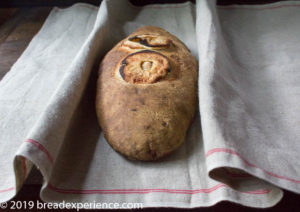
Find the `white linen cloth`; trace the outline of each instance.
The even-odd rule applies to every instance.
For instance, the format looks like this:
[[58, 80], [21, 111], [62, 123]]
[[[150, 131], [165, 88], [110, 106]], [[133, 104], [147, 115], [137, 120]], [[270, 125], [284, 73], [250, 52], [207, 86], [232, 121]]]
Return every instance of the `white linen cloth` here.
[[[216, 7], [215, 1], [198, 0], [196, 5], [189, 3], [136, 7], [125, 1], [108, 0], [102, 2], [99, 8], [84, 4], [78, 4], [66, 9], [53, 9], [42, 28], [10, 71], [0, 82], [0, 169], [0, 202], [7, 201], [15, 195], [21, 187], [34, 163], [45, 177], [40, 197], [46, 202], [92, 202], [143, 203], [144, 207], [191, 207], [210, 206], [224, 199], [252, 207], [271, 207], [284, 195], [280, 187], [300, 193], [299, 156], [299, 102], [300, 96], [299, 87], [300, 77], [297, 56], [300, 50], [300, 4], [296, 2], [285, 2], [260, 6], [240, 6]], [[129, 161], [113, 151], [106, 142], [96, 120], [94, 101], [98, 65], [105, 53], [115, 44], [137, 28], [146, 25], [154, 25], [164, 28], [182, 40], [199, 60], [199, 102], [201, 118], [198, 111], [193, 124], [189, 130], [185, 143], [173, 154], [159, 162], [147, 162]]]
[[[216, 11], [214, 2], [208, 1], [199, 1], [197, 23], [200, 58], [200, 80], [199, 84], [201, 120], [204, 140], [204, 145], [207, 161], [207, 167], [212, 177], [223, 181], [218, 168], [221, 166], [238, 168], [281, 187], [299, 193], [300, 191], [300, 122], [300, 62], [299, 58], [300, 48], [300, 1], [281, 2], [273, 4], [260, 6], [236, 6], [220, 7]], [[203, 14], [210, 9], [211, 16]], [[209, 17], [211, 25], [206, 24]]]

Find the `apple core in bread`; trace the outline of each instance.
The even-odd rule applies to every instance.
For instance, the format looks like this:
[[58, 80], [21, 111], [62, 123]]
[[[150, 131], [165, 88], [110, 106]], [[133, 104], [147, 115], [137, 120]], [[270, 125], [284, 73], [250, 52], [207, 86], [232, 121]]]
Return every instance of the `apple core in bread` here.
[[168, 71], [170, 71], [170, 67], [168, 58], [161, 54], [157, 52], [148, 50], [136, 52], [129, 55], [122, 61], [122, 65], [120, 68], [120, 73], [123, 79], [128, 82], [135, 83], [153, 83], [166, 76]]

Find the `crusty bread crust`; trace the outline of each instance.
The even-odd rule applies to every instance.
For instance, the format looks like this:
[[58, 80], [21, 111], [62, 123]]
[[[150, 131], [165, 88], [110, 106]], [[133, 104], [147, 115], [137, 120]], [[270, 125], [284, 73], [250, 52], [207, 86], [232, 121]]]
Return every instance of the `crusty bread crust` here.
[[[197, 85], [198, 73], [197, 62], [183, 43], [177, 38], [163, 29], [152, 26], [146, 26], [138, 29], [129, 36], [117, 44], [105, 57], [100, 65], [98, 82], [97, 83], [96, 108], [99, 123], [106, 139], [113, 149], [131, 159], [144, 160], [155, 160], [177, 149], [184, 140], [188, 129], [192, 121], [197, 105]], [[122, 68], [122, 61], [129, 55], [143, 50], [148, 50], [156, 52], [168, 58], [170, 69], [167, 74], [163, 73], [162, 77], [155, 81], [148, 81], [143, 79], [143, 83], [125, 80], [123, 76], [119, 73]], [[141, 35], [151, 35], [151, 39], [141, 41], [134, 37]], [[162, 36], [162, 39], [153, 40], [152, 36]], [[146, 68], [148, 69], [152, 65], [148, 63]], [[160, 40], [163, 45], [159, 45]], [[130, 39], [133, 41], [131, 46]], [[167, 45], [163, 46], [165, 42]]]

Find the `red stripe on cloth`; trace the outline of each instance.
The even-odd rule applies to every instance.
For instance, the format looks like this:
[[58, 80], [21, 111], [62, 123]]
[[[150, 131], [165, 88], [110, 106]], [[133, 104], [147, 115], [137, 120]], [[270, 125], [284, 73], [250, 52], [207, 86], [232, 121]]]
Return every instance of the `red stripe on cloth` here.
[[16, 187], [12, 187], [7, 189], [1, 190], [0, 189], [0, 193], [2, 193], [14, 190], [15, 188]]
[[[211, 188], [205, 189], [186, 190], [180, 189], [112, 189], [106, 190], [102, 189], [92, 190], [83, 190], [63, 189], [57, 188], [51, 184], [48, 184], [48, 188], [52, 190], [60, 193], [77, 194], [142, 194], [155, 193], [153, 192], [160, 193], [167, 193], [184, 194], [188, 194], [192, 195], [202, 193], [210, 193], [220, 188], [225, 187], [230, 187], [225, 184], [221, 183]], [[271, 190], [269, 189], [265, 189], [267, 190], [262, 190], [250, 191], [242, 192], [240, 193], [255, 194], [266, 194], [270, 192]]]
[[257, 168], [263, 171], [267, 174], [274, 177], [282, 179], [295, 183], [300, 183], [300, 180], [297, 180], [290, 178], [278, 175], [266, 170], [255, 165], [251, 163], [247, 160], [240, 154], [232, 150], [224, 148], [215, 148], [208, 151], [205, 156], [208, 157], [215, 153], [224, 152], [222, 153], [227, 153], [229, 154], [238, 156], [245, 164], [251, 167]]
[[47, 157], [51, 163], [52, 165], [54, 162], [53, 157], [51, 155], [48, 151], [43, 145], [36, 141], [32, 139], [29, 139], [29, 138], [25, 140], [25, 142], [30, 143], [34, 145], [40, 150], [45, 153]]
[[227, 10], [235, 9], [250, 10], [264, 10], [277, 9], [281, 8], [294, 7], [300, 7], [300, 5], [277, 5], [279, 6], [265, 7], [260, 8], [254, 7], [247, 7], [231, 6], [218, 6], [218, 9], [226, 9], [224, 10], [229, 9]]

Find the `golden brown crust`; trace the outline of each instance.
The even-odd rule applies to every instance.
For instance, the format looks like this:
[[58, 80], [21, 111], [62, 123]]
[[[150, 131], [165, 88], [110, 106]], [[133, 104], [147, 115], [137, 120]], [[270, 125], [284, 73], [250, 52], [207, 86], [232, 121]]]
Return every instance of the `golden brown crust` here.
[[[197, 83], [198, 74], [197, 69], [197, 63], [195, 59], [184, 45], [179, 39], [159, 27], [147, 26], [139, 29], [117, 44], [105, 57], [100, 65], [99, 74], [97, 85], [96, 108], [99, 123], [109, 144], [117, 151], [131, 159], [146, 160], [155, 160], [175, 150], [183, 142], [188, 128], [192, 120], [197, 105], [196, 101]], [[146, 77], [138, 83], [133, 80], [127, 80], [120, 73], [122, 62], [129, 55], [146, 49], [153, 51], [165, 56], [168, 60], [169, 72], [162, 71], [162, 75], [154, 80], [150, 80]], [[154, 47], [144, 46], [146, 47], [135, 48], [138, 44], [131, 47], [128, 39], [137, 36], [145, 35], [162, 36], [162, 38], [152, 39]], [[149, 70], [150, 64], [145, 64], [144, 70]], [[136, 60], [143, 60], [145, 56]], [[162, 42], [166, 46], [160, 45]]]

